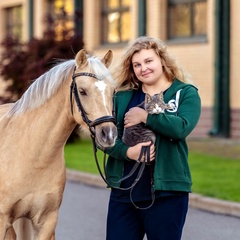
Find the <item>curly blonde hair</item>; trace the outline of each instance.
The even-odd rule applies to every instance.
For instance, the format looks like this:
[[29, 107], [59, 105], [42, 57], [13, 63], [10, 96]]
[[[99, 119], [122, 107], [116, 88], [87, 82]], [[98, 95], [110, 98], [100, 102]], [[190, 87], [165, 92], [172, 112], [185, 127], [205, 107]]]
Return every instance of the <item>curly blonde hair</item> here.
[[113, 75], [116, 80], [117, 84], [117, 91], [120, 91], [134, 89], [139, 89], [140, 82], [135, 75], [132, 64], [132, 58], [135, 53], [140, 51], [143, 49], [153, 49], [160, 58], [166, 76], [168, 81], [172, 81], [176, 78], [182, 82], [191, 83], [190, 77], [176, 61], [174, 57], [168, 52], [166, 44], [159, 39], [147, 36], [141, 36], [127, 46], [127, 47], [118, 66], [117, 66], [113, 72]]

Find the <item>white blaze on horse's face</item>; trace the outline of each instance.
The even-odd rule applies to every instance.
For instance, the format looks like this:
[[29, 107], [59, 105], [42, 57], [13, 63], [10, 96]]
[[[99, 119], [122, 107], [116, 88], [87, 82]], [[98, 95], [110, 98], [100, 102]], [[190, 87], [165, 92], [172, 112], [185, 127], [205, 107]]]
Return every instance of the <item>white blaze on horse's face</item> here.
[[[109, 50], [101, 60], [86, 54], [84, 50], [80, 50], [76, 56], [76, 67], [75, 74], [85, 73], [83, 75], [79, 75], [75, 78], [78, 91], [79, 98], [82, 106], [86, 113], [88, 119], [94, 123], [98, 119], [106, 119], [106, 121], [100, 121], [98, 124], [94, 125], [95, 140], [101, 148], [109, 147], [113, 146], [117, 137], [117, 129], [114, 123], [110, 121], [106, 117], [112, 116], [112, 104], [113, 94], [115, 86], [115, 83], [109, 72], [108, 68], [111, 63], [112, 59], [112, 51]], [[74, 114], [75, 121], [80, 125], [86, 128], [87, 127], [86, 120], [84, 124], [80, 114]], [[79, 112], [78, 109], [77, 104], [75, 104], [75, 113]]]
[[101, 94], [103, 99], [104, 106], [106, 107], [106, 103], [105, 90], [107, 85], [102, 81], [101, 80], [97, 80], [99, 81], [95, 82], [96, 87], [97, 87]]

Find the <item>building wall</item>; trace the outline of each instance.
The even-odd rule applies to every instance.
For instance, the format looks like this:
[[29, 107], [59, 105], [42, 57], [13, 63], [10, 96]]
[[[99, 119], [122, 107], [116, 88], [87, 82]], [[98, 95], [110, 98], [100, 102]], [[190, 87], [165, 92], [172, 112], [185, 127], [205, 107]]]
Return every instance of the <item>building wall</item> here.
[[[184, 68], [190, 73], [195, 84], [198, 87], [202, 102], [202, 112], [200, 120], [195, 130], [193, 131], [192, 136], [197, 137], [206, 137], [213, 126], [213, 116], [214, 96], [215, 92], [214, 87], [215, 55], [214, 51], [215, 23], [215, 0], [208, 0], [207, 13], [208, 22], [207, 35], [207, 40], [203, 42], [181, 44], [172, 42], [167, 42], [169, 50], [177, 59]], [[230, 0], [231, 10], [230, 17], [231, 15], [230, 56], [230, 94], [231, 116], [231, 131], [230, 136], [235, 139], [240, 139], [240, 81], [238, 80], [240, 48], [240, 31], [238, 30], [240, 21], [240, 7], [239, 0]], [[112, 49], [114, 56], [112, 67], [117, 63], [125, 46], [124, 44], [114, 45], [101, 45], [101, 9], [100, 5], [101, 1], [91, 0], [84, 0], [84, 17], [83, 21], [84, 27], [84, 42], [86, 50], [96, 53], [98, 55], [103, 55], [108, 49]], [[147, 2], [147, 21], [146, 23], [147, 35], [160, 38], [165, 41], [166, 40], [167, 0], [151, 0]], [[24, 30], [23, 34], [24, 40], [28, 40], [28, 0], [0, 0], [0, 41], [2, 41], [4, 34], [4, 8], [17, 5], [22, 4], [24, 8], [23, 20], [24, 26]], [[41, 37], [44, 29], [43, 19], [46, 9], [46, 2], [43, 0], [34, 0], [34, 37]], [[132, 0], [130, 8], [131, 16], [131, 21], [128, 23], [131, 30], [131, 40], [135, 39], [138, 35], [138, 0]]]
[[[202, 113], [198, 125], [191, 135], [195, 137], [206, 137], [211, 129], [213, 124], [212, 121], [212, 109], [214, 98], [214, 17], [214, 0], [208, 1], [208, 26], [207, 41], [203, 43], [182, 44], [176, 43], [168, 43], [166, 40], [166, 24], [167, 18], [166, 14], [167, 4], [167, 0], [156, 1], [152, 0], [147, 2], [147, 35], [160, 38], [168, 44], [168, 49], [176, 58], [180, 63], [190, 74], [195, 84], [199, 89], [199, 93], [201, 97], [202, 105]], [[130, 10], [133, 12], [132, 21], [129, 25], [132, 29], [137, 29], [138, 11]], [[114, 57], [114, 64], [121, 55], [124, 46], [120, 46], [113, 49]], [[94, 47], [98, 50], [106, 48], [108, 46], [101, 46], [100, 43]], [[138, 0], [134, 0], [133, 3], [132, 8], [136, 8]], [[132, 39], [136, 38], [138, 36], [137, 32], [133, 32]], [[87, 44], [87, 38], [84, 42]], [[86, 5], [88, 4], [86, 0]]]
[[239, 94], [240, 87], [239, 74], [239, 66], [240, 46], [240, 33], [239, 29], [240, 17], [239, 13], [240, 11], [240, 5], [238, 0], [231, 0], [231, 15], [230, 17], [231, 23], [230, 27], [231, 31], [230, 37], [231, 41], [230, 54], [231, 58], [230, 63], [230, 80], [231, 78], [230, 85], [230, 92], [231, 90], [230, 99], [231, 105], [233, 109], [239, 109], [240, 107]]
[[179, 45], [170, 45], [170, 49], [174, 54], [186, 70], [190, 73], [195, 84], [198, 88], [201, 99], [202, 105], [202, 111], [200, 119], [197, 126], [191, 135], [195, 137], [206, 137], [211, 129], [213, 125], [213, 121], [212, 107], [214, 103], [214, 60], [214, 30], [215, 25], [214, 18], [214, 13], [215, 9], [214, 4], [215, 1], [211, 0], [213, 1], [208, 1], [207, 12], [208, 23], [207, 28], [207, 38], [206, 42], [200, 43], [196, 43]]
[[230, 57], [231, 55], [230, 62], [230, 93], [231, 115], [231, 137], [235, 139], [240, 139], [240, 96], [239, 91], [240, 91], [239, 68], [240, 45], [240, 33], [239, 29], [240, 17], [239, 13], [240, 9], [240, 5], [238, 0], [231, 0], [231, 12], [230, 19], [231, 23], [230, 28], [231, 29], [230, 38], [231, 43], [230, 48]]

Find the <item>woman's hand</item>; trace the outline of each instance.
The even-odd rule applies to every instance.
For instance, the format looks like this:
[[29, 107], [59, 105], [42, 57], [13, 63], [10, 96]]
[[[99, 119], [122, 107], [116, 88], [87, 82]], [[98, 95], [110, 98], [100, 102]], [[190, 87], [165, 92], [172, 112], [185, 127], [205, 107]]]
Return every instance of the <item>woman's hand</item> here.
[[139, 107], [132, 107], [125, 115], [124, 122], [124, 126], [125, 128], [141, 123], [141, 122], [146, 123], [146, 121], [148, 113], [143, 109]]
[[[129, 148], [127, 151], [127, 157], [130, 159], [137, 161], [139, 160], [140, 152], [141, 152], [142, 146], [150, 146], [151, 145], [151, 146], [150, 149], [150, 161], [156, 160], [155, 159], [155, 147], [152, 143], [152, 146], [151, 143], [151, 141], [148, 142], [140, 143], [134, 146], [130, 147]], [[142, 162], [145, 160], [143, 159], [140, 160]]]

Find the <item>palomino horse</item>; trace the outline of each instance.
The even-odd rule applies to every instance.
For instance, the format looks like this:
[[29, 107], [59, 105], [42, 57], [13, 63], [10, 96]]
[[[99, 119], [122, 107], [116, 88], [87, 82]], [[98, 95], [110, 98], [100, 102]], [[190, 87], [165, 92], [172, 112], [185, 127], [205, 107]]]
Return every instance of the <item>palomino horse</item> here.
[[[112, 117], [112, 100], [115, 84], [109, 72], [108, 67], [112, 60], [112, 52], [108, 51], [101, 60], [96, 57], [86, 55], [85, 51], [81, 49], [76, 56], [75, 60], [71, 60], [60, 63], [38, 78], [16, 103], [0, 106], [0, 130], [1, 134], [0, 141], [0, 240], [9, 239], [21, 239], [27, 240], [31, 239], [44, 240], [55, 239], [55, 232], [58, 216], [58, 212], [62, 199], [66, 178], [66, 172], [64, 158], [64, 146], [71, 133], [77, 124], [89, 129], [94, 136], [98, 146], [102, 148], [113, 146], [117, 135], [117, 130]], [[34, 232], [24, 237], [18, 235], [19, 229], [11, 227], [15, 221], [26, 221], [31, 222]], [[90, 128], [83, 120], [83, 115], [90, 123]], [[82, 107], [79, 111], [79, 103]]]

